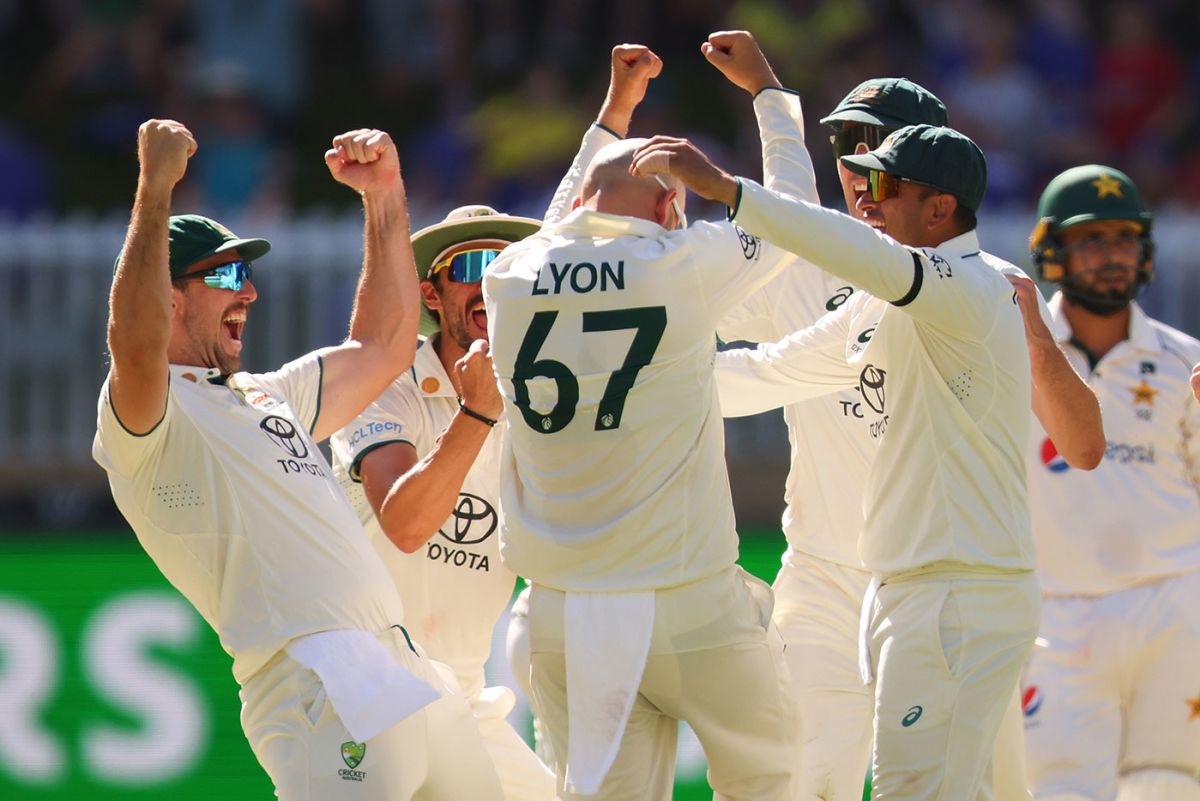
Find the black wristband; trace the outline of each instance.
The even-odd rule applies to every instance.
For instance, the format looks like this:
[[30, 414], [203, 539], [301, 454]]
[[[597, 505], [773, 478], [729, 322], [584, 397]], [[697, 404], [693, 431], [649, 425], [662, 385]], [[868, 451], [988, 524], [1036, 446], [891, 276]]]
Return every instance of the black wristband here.
[[464, 404], [462, 398], [458, 398], [458, 405], [461, 411], [468, 416], [489, 426], [493, 427], [497, 424], [497, 420], [485, 416], [471, 409]]

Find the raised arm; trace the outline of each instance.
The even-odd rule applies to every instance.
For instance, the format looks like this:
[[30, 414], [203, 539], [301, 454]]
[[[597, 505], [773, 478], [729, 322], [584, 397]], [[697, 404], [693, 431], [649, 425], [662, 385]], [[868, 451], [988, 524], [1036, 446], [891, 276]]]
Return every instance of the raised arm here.
[[373, 450], [363, 457], [359, 472], [365, 494], [389, 540], [404, 552], [411, 553], [420, 548], [452, 514], [464, 481], [493, 428], [482, 417], [494, 422], [503, 409], [486, 341], [476, 340], [463, 358], [455, 365], [463, 406], [426, 456], [418, 460], [415, 448], [404, 442], [393, 443]]
[[107, 336], [112, 362], [108, 397], [119, 420], [132, 434], [144, 434], [153, 429], [163, 417], [168, 389], [168, 350], [171, 333], [172, 303], [168, 246], [168, 226], [173, 188], [185, 173], [188, 160], [198, 147], [188, 128], [172, 120], [151, 120], [140, 125], [138, 133], [139, 176], [131, 220], [111, 288]]
[[417, 343], [419, 316], [419, 290], [410, 238], [408, 210], [396, 149], [389, 135], [379, 130], [360, 129], [337, 136], [324, 157], [333, 178], [357, 191], [362, 197], [364, 213], [364, 257], [346, 342], [324, 353], [321, 410], [312, 432], [319, 442], [351, 421], [401, 373], [412, 365]]
[[544, 218], [546, 224], [557, 222], [570, 213], [579, 194], [584, 174], [596, 153], [606, 145], [627, 135], [634, 111], [644, 98], [649, 81], [661, 74], [662, 60], [648, 48], [637, 44], [622, 44], [614, 47], [611, 53], [609, 88], [596, 121], [585, 134], [578, 152], [556, 190]]
[[1041, 307], [1040, 294], [1032, 281], [1024, 276], [1006, 275], [1017, 293], [1019, 306], [1023, 316], [1031, 366], [1033, 411], [1060, 454], [1073, 468], [1093, 470], [1103, 459], [1107, 445], [1098, 400], [1094, 392], [1072, 367], [1044, 321]]
[[799, 95], [783, 88], [753, 36], [747, 31], [726, 31], [711, 34], [701, 48], [704, 57], [732, 83], [746, 91], [754, 98], [754, 108], [761, 138], [764, 184], [775, 191], [812, 202], [819, 202], [812, 159], [804, 144], [804, 126]]

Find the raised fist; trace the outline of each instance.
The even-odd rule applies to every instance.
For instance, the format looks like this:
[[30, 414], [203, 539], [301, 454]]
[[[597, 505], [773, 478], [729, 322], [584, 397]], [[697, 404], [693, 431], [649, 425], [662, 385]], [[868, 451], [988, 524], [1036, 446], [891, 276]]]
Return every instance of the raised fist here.
[[186, 172], [188, 159], [197, 151], [196, 141], [188, 129], [182, 124], [173, 120], [149, 119], [138, 127], [138, 154], [140, 173], [140, 180], [155, 188], [168, 190], [174, 187]]
[[398, 153], [388, 133], [374, 129], [357, 129], [342, 134], [333, 138], [331, 148], [325, 152], [325, 161], [334, 179], [363, 194], [389, 190], [401, 182]]
[[622, 44], [614, 47], [611, 56], [611, 74], [608, 94], [609, 102], [622, 108], [632, 111], [644, 98], [649, 81], [657, 77], [661, 72], [663, 64], [660, 58], [646, 46], [635, 44]]
[[748, 31], [723, 31], [710, 34], [707, 41], [701, 44], [701, 50], [706, 59], [723, 73], [728, 80], [753, 95], [768, 87], [780, 87], [781, 85], [754, 38]]

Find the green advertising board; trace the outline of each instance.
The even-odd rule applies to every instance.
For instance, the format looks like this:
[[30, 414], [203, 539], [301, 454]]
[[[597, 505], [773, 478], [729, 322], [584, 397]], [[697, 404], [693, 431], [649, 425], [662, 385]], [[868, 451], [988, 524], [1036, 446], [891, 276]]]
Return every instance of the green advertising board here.
[[[142, 799], [247, 801], [273, 798], [271, 784], [253, 756], [238, 723], [239, 703], [230, 660], [205, 622], [161, 576], [129, 531], [66, 539], [36, 534], [0, 537], [0, 799], [7, 801], [135, 801]], [[675, 799], [709, 799], [703, 756], [693, 737], [683, 734]], [[745, 536], [742, 562], [751, 572], [773, 578], [784, 543], [776, 531], [770, 536]]]

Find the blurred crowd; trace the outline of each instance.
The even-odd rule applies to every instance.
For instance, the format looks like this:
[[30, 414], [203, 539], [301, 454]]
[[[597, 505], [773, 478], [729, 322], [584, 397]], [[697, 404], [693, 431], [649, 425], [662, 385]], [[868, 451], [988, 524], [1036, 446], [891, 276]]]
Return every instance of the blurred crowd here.
[[333, 134], [357, 125], [387, 128], [397, 138], [418, 222], [465, 202], [484, 202], [515, 213], [540, 214], [607, 86], [608, 49], [621, 40], [648, 43], [666, 62], [630, 134], [668, 133], [692, 137], [729, 168], [755, 177], [759, 158], [750, 105], [703, 61], [698, 46], [713, 29], [746, 28], [755, 33], [785, 84], [802, 92], [823, 196], [832, 204], [839, 197], [819, 118], [858, 82], [869, 77], [906, 75], [937, 93], [949, 107], [951, 124], [975, 138], [988, 155], [991, 177], [985, 208], [1030, 207], [1048, 177], [1071, 164], [1100, 160], [1132, 174], [1154, 209], [1200, 206], [1200, 17], [1192, 0], [737, 0], [218, 0], [0, 0], [0, 202], [0, 217], [127, 210], [137, 174], [134, 130], [147, 117], [175, 117], [190, 126], [201, 144], [175, 205], [231, 219], [262, 218], [353, 203], [326, 175], [321, 155]]

